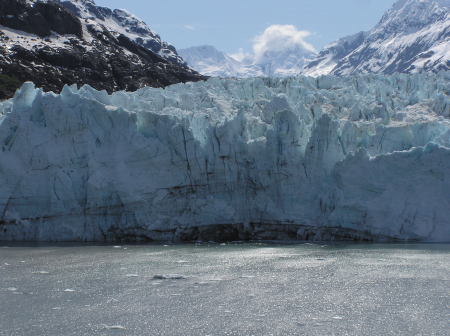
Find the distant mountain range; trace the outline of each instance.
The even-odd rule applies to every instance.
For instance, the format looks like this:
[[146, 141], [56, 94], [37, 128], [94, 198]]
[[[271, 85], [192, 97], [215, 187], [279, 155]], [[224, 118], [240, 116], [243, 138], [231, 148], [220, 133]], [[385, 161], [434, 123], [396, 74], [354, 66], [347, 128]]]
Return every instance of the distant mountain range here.
[[253, 62], [247, 59], [243, 61], [238, 60], [217, 50], [211, 46], [196, 47], [180, 50], [181, 55], [191, 67], [203, 74], [210, 76], [232, 77], [275, 76], [286, 76], [301, 74], [312, 76], [327, 75], [348, 75], [358, 73], [384, 73], [389, 74], [397, 72], [406, 73], [446, 70], [450, 70], [450, 0], [398, 0], [373, 29], [344, 38], [326, 47], [316, 55], [303, 49], [293, 49], [280, 52], [266, 53], [264, 62]]
[[22, 82], [29, 80], [46, 90], [58, 92], [65, 84], [88, 84], [98, 89], [104, 89], [110, 92], [117, 90], [135, 90], [146, 85], [160, 87], [181, 82], [201, 80], [205, 78], [187, 66], [172, 45], [165, 42], [141, 20], [124, 10], [112, 10], [108, 8], [97, 6], [93, 0], [0, 0], [0, 99], [10, 97]]
[[302, 71], [304, 67], [315, 55], [314, 53], [299, 47], [292, 48], [281, 51], [267, 51], [261, 59], [256, 60], [252, 57], [247, 57], [241, 60], [239, 60], [218, 50], [212, 46], [204, 45], [206, 46], [193, 47], [179, 50], [180, 54], [189, 66], [203, 74], [208, 76], [219, 77], [240, 77], [245, 78], [258, 76], [273, 77], [282, 77], [295, 75]]
[[193, 47], [185, 49], [180, 49], [179, 53], [190, 66], [205, 75], [215, 77], [254, 77], [263, 75], [262, 69], [256, 66], [245, 64], [245, 62], [240, 61], [225, 53], [218, 50], [214, 46], [205, 45], [203, 46]]

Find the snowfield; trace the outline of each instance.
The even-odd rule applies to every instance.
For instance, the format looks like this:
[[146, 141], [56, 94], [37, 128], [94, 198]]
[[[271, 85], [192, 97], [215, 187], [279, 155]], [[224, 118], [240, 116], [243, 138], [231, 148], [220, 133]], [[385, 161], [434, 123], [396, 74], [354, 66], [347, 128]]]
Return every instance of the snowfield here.
[[0, 240], [57, 241], [172, 240], [216, 240], [267, 239], [338, 240], [342, 239], [388, 241], [395, 240], [450, 241], [450, 102], [448, 97], [450, 72], [434, 74], [394, 75], [365, 75], [341, 78], [334, 77], [271, 79], [211, 79], [206, 82], [173, 85], [164, 89], [144, 88], [134, 92], [119, 92], [109, 95], [86, 86], [79, 88], [66, 86], [61, 94], [45, 93], [27, 82], [12, 100], [0, 102]]

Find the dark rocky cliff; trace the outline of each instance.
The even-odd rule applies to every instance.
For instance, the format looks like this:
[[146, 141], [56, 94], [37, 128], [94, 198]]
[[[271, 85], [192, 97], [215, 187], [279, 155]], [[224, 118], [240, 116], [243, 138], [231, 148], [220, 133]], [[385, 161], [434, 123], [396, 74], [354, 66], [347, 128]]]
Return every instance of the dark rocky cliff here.
[[58, 2], [37, 2], [33, 5], [23, 0], [1, 0], [0, 8], [0, 99], [11, 97], [19, 85], [25, 81], [31, 81], [45, 90], [59, 92], [65, 84], [88, 84], [97, 89], [110, 92], [118, 90], [135, 90], [144, 86], [163, 87], [174, 83], [203, 80], [203, 77], [185, 65], [162, 57], [153, 51], [140, 45], [123, 34], [114, 34], [104, 26], [95, 24], [77, 15]]

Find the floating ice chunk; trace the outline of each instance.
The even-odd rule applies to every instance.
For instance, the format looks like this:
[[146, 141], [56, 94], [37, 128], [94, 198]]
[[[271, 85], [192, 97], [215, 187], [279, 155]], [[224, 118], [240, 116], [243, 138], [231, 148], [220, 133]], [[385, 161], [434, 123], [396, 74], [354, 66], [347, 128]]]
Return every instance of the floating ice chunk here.
[[181, 275], [174, 274], [172, 275], [154, 275], [153, 278], [155, 280], [178, 280], [187, 279], [186, 277]]
[[18, 290], [18, 289], [14, 287], [11, 287], [7, 288], [7, 292], [8, 291], [14, 292]]
[[103, 329], [110, 330], [126, 330], [126, 328], [124, 326], [120, 325], [113, 325], [109, 326], [109, 325], [104, 324], [102, 325]]
[[195, 282], [194, 285], [208, 285], [210, 284], [206, 281], [198, 281], [200, 282]]
[[221, 278], [210, 278], [208, 279], [205, 280], [211, 282], [217, 282], [224, 281], [227, 279]]

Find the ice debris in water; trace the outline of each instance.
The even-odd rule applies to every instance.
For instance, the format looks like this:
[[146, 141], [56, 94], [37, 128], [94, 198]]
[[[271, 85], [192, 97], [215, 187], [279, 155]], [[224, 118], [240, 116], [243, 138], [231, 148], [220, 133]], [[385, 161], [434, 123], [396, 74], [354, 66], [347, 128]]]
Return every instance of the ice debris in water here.
[[102, 324], [103, 329], [110, 330], [126, 330], [126, 328], [124, 326], [120, 325], [111, 325], [111, 326], [103, 324], [103, 326]]
[[[45, 93], [26, 82], [12, 100], [0, 103], [0, 111], [9, 110], [0, 119], [0, 199], [10, 201], [0, 203], [1, 220], [7, 230], [0, 230], [0, 240], [116, 241], [123, 238], [141, 240], [218, 240], [217, 232], [225, 232], [230, 240], [240, 240], [240, 231], [254, 239], [271, 239], [330, 240], [334, 239], [450, 241], [450, 99], [448, 95], [450, 72], [407, 75], [370, 75], [347, 77], [292, 78], [282, 79], [259, 78], [240, 80], [213, 78], [205, 82], [174, 85], [164, 89], [144, 88], [134, 92], [117, 92], [111, 95], [87, 86], [81, 88], [65, 87], [60, 94]], [[210, 225], [223, 222], [223, 230]]]
[[130, 278], [139, 277], [139, 275], [137, 274], [127, 274], [126, 277]]
[[174, 274], [172, 275], [154, 275], [153, 278], [155, 280], [179, 280], [186, 279], [186, 277], [181, 275]]

